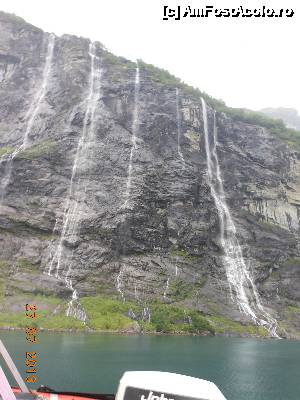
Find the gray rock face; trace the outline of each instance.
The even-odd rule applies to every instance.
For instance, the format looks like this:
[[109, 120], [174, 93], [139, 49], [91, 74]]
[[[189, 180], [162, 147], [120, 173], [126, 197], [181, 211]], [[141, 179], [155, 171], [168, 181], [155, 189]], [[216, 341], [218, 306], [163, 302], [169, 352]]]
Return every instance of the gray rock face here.
[[[100, 89], [93, 120], [86, 115], [90, 84], [91, 59], [88, 39], [65, 35], [55, 39], [53, 55], [45, 93], [30, 131], [28, 145], [13, 158], [11, 174], [0, 209], [1, 260], [11, 266], [28, 263], [26, 272], [11, 268], [6, 290], [11, 293], [20, 290], [42, 293], [68, 298], [73, 293], [67, 283], [70, 278], [80, 297], [105, 294], [143, 301], [158, 299], [165, 302], [185, 304], [209, 314], [223, 315], [236, 320], [247, 321], [230, 298], [222, 257], [223, 253], [219, 241], [219, 219], [208, 183], [201, 102], [197, 95], [179, 89], [180, 129], [179, 144], [185, 162], [184, 166], [178, 152], [178, 124], [176, 86], [155, 75], [149, 66], [140, 62], [140, 84], [136, 146], [132, 159], [132, 183], [129, 206], [124, 208], [132, 139], [132, 122], [135, 104], [135, 63], [113, 56], [97, 42], [95, 54], [99, 57], [101, 70]], [[218, 155], [228, 204], [233, 216], [246, 262], [250, 265], [264, 305], [279, 321], [289, 336], [297, 336], [300, 328], [300, 251], [299, 246], [300, 188], [300, 155], [262, 127], [234, 121], [224, 114], [218, 114]], [[21, 146], [31, 104], [42, 83], [49, 35], [13, 16], [0, 13], [0, 177], [4, 177], [9, 155]], [[77, 233], [62, 238], [67, 206], [76, 200]], [[57, 262], [51, 276], [47, 275], [53, 254], [60, 245], [62, 250], [59, 279], [55, 277]], [[78, 146], [87, 145], [78, 161], [74, 183], [74, 191], [69, 192]], [[94, 137], [86, 144], [83, 134], [85, 123], [88, 130], [93, 125]], [[208, 105], [210, 126], [212, 122], [212, 109]]]

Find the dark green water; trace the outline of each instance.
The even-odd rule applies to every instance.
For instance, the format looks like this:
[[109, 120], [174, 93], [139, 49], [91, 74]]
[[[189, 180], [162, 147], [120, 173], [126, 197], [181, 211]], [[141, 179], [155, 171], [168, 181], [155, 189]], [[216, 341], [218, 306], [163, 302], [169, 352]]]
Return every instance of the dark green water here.
[[38, 354], [39, 385], [44, 384], [59, 390], [66, 390], [114, 393], [121, 375], [127, 370], [157, 370], [174, 372], [211, 380], [217, 384], [228, 400], [300, 400], [300, 342], [280, 340], [263, 340], [232, 338], [180, 337], [158, 336], [126, 336], [83, 334], [39, 334], [40, 343], [36, 345], [27, 343], [23, 332], [1, 332], [1, 337], [24, 376], [25, 369], [24, 365], [25, 351], [36, 350]]

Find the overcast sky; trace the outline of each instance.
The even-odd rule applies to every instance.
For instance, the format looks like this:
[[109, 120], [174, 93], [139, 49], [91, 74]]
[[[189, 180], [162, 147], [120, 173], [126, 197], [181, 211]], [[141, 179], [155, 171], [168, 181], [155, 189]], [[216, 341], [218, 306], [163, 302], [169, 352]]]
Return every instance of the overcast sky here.
[[[276, 107], [280, 106], [297, 108], [300, 112], [299, 80], [300, 66], [299, 36], [300, 24], [300, 7], [299, 0], [267, 0], [263, 2], [254, 0], [112, 0], [0, 0], [0, 10], [16, 13], [29, 22], [49, 32], [53, 32], [57, 34], [70, 33], [101, 41], [111, 52], [134, 60], [140, 58], [147, 62], [166, 69], [186, 82], [215, 97], [222, 99], [230, 106], [257, 109], [269, 106]], [[254, 8], [263, 4], [271, 8], [293, 8], [296, 15], [292, 18], [206, 18], [163, 21], [163, 6], [188, 5], [198, 8], [207, 5], [224, 8], [242, 5]]]

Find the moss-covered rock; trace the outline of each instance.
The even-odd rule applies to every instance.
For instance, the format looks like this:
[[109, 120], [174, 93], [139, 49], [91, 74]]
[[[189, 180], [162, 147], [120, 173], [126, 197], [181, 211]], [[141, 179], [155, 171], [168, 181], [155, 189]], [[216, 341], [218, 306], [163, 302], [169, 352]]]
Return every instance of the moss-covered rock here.
[[17, 156], [17, 158], [22, 159], [27, 159], [29, 160], [39, 158], [48, 154], [50, 154], [54, 152], [56, 148], [57, 144], [55, 141], [49, 139], [34, 145], [20, 152]]
[[0, 157], [13, 153], [13, 151], [16, 149], [12, 147], [3, 147], [1, 148], [0, 149]]

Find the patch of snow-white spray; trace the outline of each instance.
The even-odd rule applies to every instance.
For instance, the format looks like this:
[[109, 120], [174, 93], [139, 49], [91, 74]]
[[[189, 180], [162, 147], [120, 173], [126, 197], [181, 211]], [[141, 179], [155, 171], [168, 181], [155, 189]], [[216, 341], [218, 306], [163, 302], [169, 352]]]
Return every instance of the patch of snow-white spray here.
[[25, 118], [27, 122], [26, 127], [21, 145], [16, 148], [12, 153], [4, 155], [0, 160], [1, 164], [6, 163], [5, 167], [4, 174], [0, 182], [0, 204], [3, 202], [7, 187], [9, 184], [11, 177], [13, 165], [13, 161], [17, 155], [28, 147], [29, 143], [29, 136], [32, 130], [44, 99], [47, 92], [48, 84], [52, 66], [53, 53], [55, 41], [55, 35], [50, 33], [48, 43], [47, 50], [43, 72], [41, 85], [38, 90], [35, 94]]
[[[235, 225], [226, 201], [220, 169], [216, 148], [217, 136], [216, 114], [214, 111], [214, 121], [213, 134], [212, 139], [209, 134], [208, 117], [206, 104], [203, 98], [201, 98], [202, 106], [206, 155], [207, 163], [208, 181], [210, 188], [218, 213], [220, 224], [220, 240], [224, 253], [223, 259], [232, 300], [236, 302], [241, 312], [251, 318], [255, 324], [263, 326], [268, 330], [270, 335], [279, 338], [276, 332], [277, 328], [277, 322], [264, 308], [261, 302], [260, 297], [251, 274], [243, 257], [242, 250], [237, 238], [237, 234]], [[251, 298], [248, 297], [247, 290]]]
[[139, 120], [139, 104], [140, 82], [140, 74], [138, 62], [137, 61], [136, 68], [135, 80], [134, 99], [134, 105], [132, 125], [132, 129], [131, 142], [132, 142], [129, 160], [128, 172], [126, 186], [125, 196], [125, 200], [122, 208], [128, 208], [131, 194], [132, 186], [133, 164], [133, 160], [134, 154], [137, 149], [137, 140]]
[[[80, 305], [77, 291], [73, 287], [73, 283], [71, 277], [73, 252], [72, 247], [78, 240], [79, 231], [81, 218], [83, 213], [81, 207], [85, 200], [86, 194], [86, 187], [78, 175], [82, 167], [85, 167], [88, 162], [90, 155], [90, 150], [95, 140], [95, 111], [100, 97], [101, 81], [101, 71], [100, 60], [96, 53], [96, 47], [94, 43], [90, 43], [89, 48], [89, 55], [91, 60], [90, 83], [88, 94], [86, 100], [86, 109], [83, 124], [82, 133], [78, 143], [71, 176], [68, 198], [66, 199], [60, 237], [54, 248], [53, 254], [50, 254], [47, 269], [48, 275], [53, 275], [58, 279], [64, 280], [66, 285], [72, 292], [72, 298], [68, 306], [67, 315], [74, 316], [83, 321], [87, 319], [84, 311]], [[57, 222], [54, 229], [57, 229]]]

